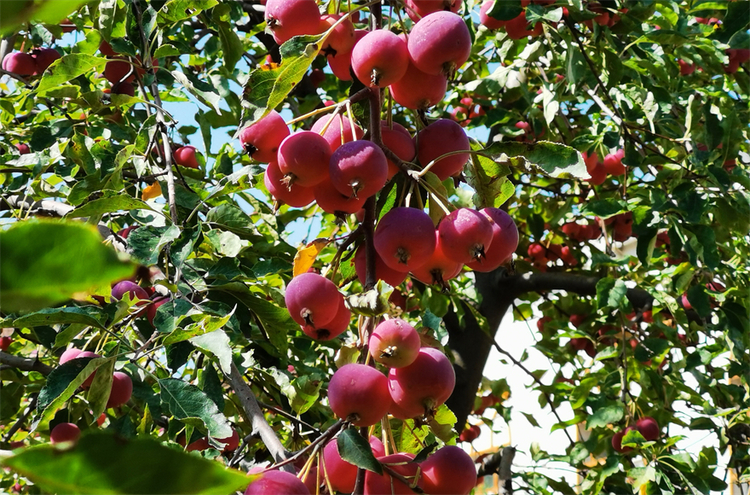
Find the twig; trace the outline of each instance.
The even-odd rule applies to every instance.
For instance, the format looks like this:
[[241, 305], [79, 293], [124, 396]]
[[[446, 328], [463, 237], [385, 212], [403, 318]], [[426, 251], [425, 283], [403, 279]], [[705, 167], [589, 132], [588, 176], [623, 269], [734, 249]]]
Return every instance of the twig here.
[[3, 438], [3, 442], [6, 444], [16, 431], [23, 425], [26, 420], [35, 409], [37, 404], [38, 394], [33, 394], [25, 412], [18, 419], [12, 426]]
[[[245, 380], [235, 364], [232, 364], [230, 374], [226, 375], [230, 385], [239, 399], [246, 417], [249, 419], [254, 432], [257, 432], [276, 462], [284, 461], [288, 456], [287, 452], [275, 432], [267, 422], [252, 390]], [[284, 471], [294, 472], [293, 466], [285, 466]]]
[[54, 368], [43, 363], [36, 358], [32, 359], [23, 358], [0, 351], [0, 363], [5, 364], [22, 371], [36, 371], [46, 376], [52, 372]]
[[343, 427], [346, 424], [344, 420], [339, 420], [326, 430], [323, 434], [308, 445], [282, 461], [275, 464], [265, 470], [275, 470], [281, 467], [289, 465], [301, 457], [308, 452], [316, 448], [316, 446], [323, 444], [336, 435]]
[[259, 400], [258, 403], [262, 408], [270, 410], [280, 415], [285, 417], [290, 420], [308, 428], [312, 430], [317, 434], [321, 434], [321, 431], [317, 428], [290, 413], [287, 412], [275, 406], [265, 403]]

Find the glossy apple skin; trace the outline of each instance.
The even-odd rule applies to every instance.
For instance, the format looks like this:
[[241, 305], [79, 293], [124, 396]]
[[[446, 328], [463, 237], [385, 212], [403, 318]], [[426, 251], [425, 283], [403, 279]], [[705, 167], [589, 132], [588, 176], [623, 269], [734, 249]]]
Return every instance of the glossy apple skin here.
[[342, 195], [360, 198], [367, 198], [378, 192], [384, 186], [387, 179], [388, 171], [387, 159], [380, 147], [367, 140], [356, 140], [344, 144], [335, 151], [330, 158], [328, 171], [332, 184]]
[[6, 336], [2, 336], [4, 337], [0, 337], [0, 351], [6, 352], [8, 348], [9, 348], [13, 341], [12, 337]]
[[407, 45], [410, 58], [413, 64], [422, 71], [428, 74], [435, 75], [441, 74], [450, 76], [469, 59], [471, 51], [471, 35], [462, 17], [449, 11], [438, 11], [425, 16], [414, 26], [409, 34]]
[[250, 484], [245, 491], [243, 495], [310, 495], [308, 488], [293, 474], [281, 471], [267, 471], [259, 478]]
[[369, 33], [356, 43], [352, 52], [351, 65], [358, 79], [367, 86], [383, 88], [397, 82], [404, 76], [409, 65], [409, 53], [405, 42], [397, 35], [389, 30], [379, 29]]
[[21, 52], [14, 52], [7, 55], [3, 61], [2, 66], [3, 70], [13, 73], [20, 76], [29, 76], [33, 74], [37, 71], [37, 65], [35, 59], [29, 54]]
[[[393, 287], [400, 285], [405, 279], [407, 275], [406, 272], [394, 270], [385, 264], [385, 263], [377, 252], [375, 252], [376, 259], [375, 262], [375, 280], [382, 280]], [[355, 270], [358, 278], [363, 286], [366, 284], [366, 250], [364, 246], [360, 246], [357, 250], [354, 259]]]
[[351, 312], [346, 306], [343, 298], [341, 297], [338, 312], [331, 322], [319, 328], [309, 325], [303, 325], [302, 329], [305, 334], [314, 339], [320, 341], [325, 341], [334, 339], [346, 331], [351, 321]]
[[487, 217], [480, 212], [469, 208], [460, 208], [453, 211], [441, 220], [438, 229], [443, 250], [447, 257], [462, 264], [468, 263], [472, 261], [482, 261], [485, 257], [485, 251], [490, 248], [493, 237], [492, 225]]
[[391, 399], [388, 389], [388, 379], [376, 369], [362, 364], [347, 364], [338, 369], [330, 380], [328, 388], [328, 398], [331, 409], [339, 418], [345, 419], [355, 414], [358, 418], [351, 422], [356, 426], [370, 426], [379, 422], [382, 417], [388, 412], [391, 404]]
[[449, 287], [447, 281], [457, 276], [463, 267], [463, 263], [450, 259], [445, 252], [445, 244], [441, 239], [438, 231], [435, 231], [436, 242], [435, 249], [432, 254], [425, 263], [412, 270], [412, 276], [426, 284], [435, 284], [440, 286], [445, 289]]
[[301, 208], [310, 204], [315, 201], [314, 188], [304, 187], [297, 184], [293, 184], [289, 187], [282, 182], [283, 174], [280, 170], [277, 163], [272, 161], [268, 165], [264, 174], [264, 184], [266, 188], [275, 200], [293, 207]]
[[244, 149], [253, 159], [263, 163], [268, 163], [277, 160], [277, 155], [278, 149], [281, 143], [290, 133], [289, 128], [279, 113], [274, 110], [257, 122], [243, 129], [240, 133], [240, 141]]
[[374, 360], [391, 368], [399, 368], [407, 366], [414, 362], [421, 346], [421, 340], [415, 328], [405, 321], [399, 318], [382, 321], [372, 333], [369, 342], [369, 351]]
[[480, 211], [490, 220], [492, 228], [492, 241], [489, 248], [485, 250], [485, 258], [481, 262], [473, 261], [466, 263], [468, 267], [476, 271], [483, 272], [489, 272], [495, 270], [503, 264], [509, 262], [519, 243], [519, 235], [517, 227], [512, 218], [504, 211], [498, 208], [489, 207]]
[[343, 297], [334, 283], [319, 274], [309, 272], [300, 274], [292, 279], [286, 288], [285, 302], [292, 318], [300, 325], [306, 325], [311, 324], [320, 328], [332, 321], [338, 312], [340, 305], [340, 301]]
[[447, 90], [448, 81], [445, 75], [440, 74], [436, 75], [428, 74], [420, 70], [411, 62], [404, 76], [398, 81], [389, 86], [394, 101], [406, 108], [416, 110], [424, 110], [439, 103], [444, 96]]
[[129, 294], [131, 299], [139, 299], [144, 300], [149, 299], [148, 294], [145, 290], [137, 284], [128, 280], [127, 280], [116, 283], [112, 288], [111, 293], [112, 299], [121, 300], [127, 292]]
[[[425, 264], [434, 251], [436, 243], [435, 228], [429, 215], [415, 208], [398, 207], [392, 209], [381, 218], [377, 225], [374, 237], [375, 248], [386, 265], [397, 271], [407, 272]], [[410, 227], [404, 230], [405, 225]]]
[[[462, 171], [470, 156], [468, 152], [471, 148], [468, 137], [462, 127], [451, 119], [439, 119], [420, 131], [417, 138], [417, 154], [419, 162], [423, 167], [427, 167], [433, 160], [438, 160], [431, 166], [430, 171], [436, 174], [441, 181]], [[444, 157], [445, 154], [464, 150], [468, 153], [459, 153]]]
[[455, 446], [446, 446], [431, 454], [421, 465], [422, 469], [421, 486], [427, 493], [437, 495], [468, 495], [477, 483], [477, 472], [474, 462], [470, 456], [460, 448]]
[[[342, 459], [339, 453], [336, 440], [334, 439], [327, 443], [323, 451], [323, 455], [326, 473], [329, 478], [332, 487], [339, 492], [350, 493], [354, 490], [357, 472], [357, 467]], [[384, 447], [381, 441], [377, 437], [371, 436], [369, 441], [373, 454], [377, 457], [384, 456]]]
[[113, 375], [112, 385], [109, 398], [107, 404], [107, 408], [112, 408], [121, 406], [127, 403], [132, 396], [133, 386], [132, 380], [129, 375], [122, 372], [116, 371]]
[[328, 178], [329, 168], [332, 153], [328, 142], [325, 138], [313, 131], [299, 131], [286, 137], [279, 146], [277, 155], [279, 170], [286, 176], [292, 177], [293, 184], [305, 187], [312, 187]]
[[[385, 472], [382, 476], [370, 471], [366, 471], [365, 478], [364, 495], [411, 495], [414, 493], [408, 485], [393, 478]], [[415, 456], [411, 454], [398, 453], [387, 456], [377, 458], [378, 461], [387, 465], [395, 471], [411, 481], [418, 475], [418, 465], [411, 462]]]
[[401, 368], [393, 368], [389, 370], [388, 384], [392, 399], [403, 409], [410, 412], [421, 410], [422, 414], [428, 409], [433, 409], [444, 403], [450, 396], [455, 386], [455, 372], [450, 361], [443, 353], [436, 349], [428, 347], [422, 347], [415, 361], [411, 365]]
[[188, 168], [199, 169], [199, 163], [197, 159], [197, 149], [192, 146], [183, 146], [174, 151], [173, 156], [176, 164], [184, 166]]
[[50, 440], [52, 444], [56, 444], [64, 442], [77, 442], [81, 434], [79, 427], [73, 423], [59, 423], [50, 431]]
[[276, 43], [280, 45], [295, 36], [319, 33], [321, 17], [316, 0], [266, 0], [264, 17]]
[[659, 425], [654, 418], [650, 417], [643, 417], [636, 422], [636, 428], [647, 441], [653, 441], [659, 438], [660, 434], [661, 434]]

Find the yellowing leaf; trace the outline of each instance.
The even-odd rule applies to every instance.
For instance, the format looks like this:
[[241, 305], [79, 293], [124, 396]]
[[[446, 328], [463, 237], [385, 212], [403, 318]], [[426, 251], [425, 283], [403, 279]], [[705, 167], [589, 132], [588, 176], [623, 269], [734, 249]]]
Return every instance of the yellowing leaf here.
[[328, 243], [328, 239], [324, 239], [316, 239], [309, 243], [304, 247], [298, 250], [297, 254], [295, 255], [293, 267], [293, 276], [295, 277], [300, 274], [307, 272], [314, 262], [317, 256]]
[[147, 201], [151, 199], [156, 198], [162, 195], [162, 191], [159, 183], [160, 182], [156, 181], [152, 184], [143, 189], [142, 194], [142, 200]]

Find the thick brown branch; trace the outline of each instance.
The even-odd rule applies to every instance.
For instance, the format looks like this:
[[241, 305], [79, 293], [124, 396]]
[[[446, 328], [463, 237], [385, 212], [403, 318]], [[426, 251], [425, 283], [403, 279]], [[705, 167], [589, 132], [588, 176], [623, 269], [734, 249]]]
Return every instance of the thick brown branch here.
[[50, 374], [53, 369], [52, 367], [47, 365], [36, 359], [23, 358], [0, 351], [0, 364], [4, 364], [23, 371], [36, 371], [46, 376]]

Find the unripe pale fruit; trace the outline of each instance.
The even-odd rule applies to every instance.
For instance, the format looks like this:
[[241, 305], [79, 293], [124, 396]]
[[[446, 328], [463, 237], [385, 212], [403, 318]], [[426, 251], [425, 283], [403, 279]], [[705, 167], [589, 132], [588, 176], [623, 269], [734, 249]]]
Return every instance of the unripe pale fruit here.
[[626, 453], [632, 451], [632, 447], [622, 447], [622, 440], [627, 433], [635, 429], [633, 426], [628, 426], [627, 428], [619, 432], [615, 433], [612, 439], [612, 443], [613, 449], [617, 452], [622, 453]]
[[340, 300], [339, 308], [332, 321], [322, 327], [315, 327], [308, 325], [302, 326], [303, 332], [310, 337], [319, 341], [325, 341], [334, 339], [347, 330], [351, 319], [351, 311], [346, 307], [343, 296]]
[[[367, 470], [365, 476], [364, 491], [364, 495], [414, 495], [409, 485], [393, 478], [386, 472], [382, 475]], [[396, 472], [405, 477], [411, 484], [418, 473], [418, 464], [411, 462], [414, 458], [413, 454], [396, 453], [392, 455], [376, 458], [380, 463], [387, 465]]]
[[462, 17], [449, 11], [438, 11], [423, 17], [412, 29], [408, 38], [408, 51], [412, 63], [423, 72], [434, 75], [443, 74], [451, 79], [458, 68], [462, 66], [469, 58], [471, 51], [471, 37], [467, 26]]
[[31, 55], [35, 60], [37, 69], [36, 73], [40, 74], [44, 72], [53, 62], [61, 57], [60, 53], [56, 50], [51, 48], [41, 48], [33, 51]]
[[494, 30], [504, 27], [506, 21], [502, 21], [489, 16], [489, 12], [495, 4], [495, 0], [485, 0], [482, 4], [480, 9], [479, 18], [481, 24], [485, 26], [489, 29]]
[[356, 198], [342, 194], [333, 184], [328, 177], [312, 188], [315, 200], [320, 208], [327, 213], [332, 214], [353, 214], [360, 210], [364, 205], [367, 198], [362, 196]]
[[319, 274], [307, 272], [294, 277], [286, 288], [285, 301], [292, 319], [302, 326], [309, 325], [322, 327], [331, 322], [336, 315], [340, 307], [340, 301], [343, 297], [334, 283]]
[[[381, 121], [381, 135], [384, 146], [394, 153], [397, 157], [406, 162], [411, 162], [416, 156], [416, 148], [413, 140], [408, 130], [398, 123], [392, 122], [390, 128], [385, 121]], [[400, 171], [397, 165], [391, 159], [387, 158], [388, 168], [388, 179], [390, 179]]]
[[394, 318], [380, 323], [372, 333], [369, 342], [369, 351], [374, 360], [391, 368], [399, 368], [407, 366], [414, 362], [421, 346], [421, 341], [418, 333], [410, 324], [399, 318]]
[[435, 249], [436, 241], [435, 230], [431, 218], [421, 210], [404, 207], [398, 207], [392, 209], [381, 218], [377, 225], [374, 237], [374, 244], [376, 250], [386, 265], [395, 270], [405, 272], [415, 269], [427, 262]]
[[[376, 251], [374, 254], [376, 258], [375, 263], [375, 280], [382, 280], [393, 287], [400, 285], [406, 279], [407, 272], [398, 271], [388, 267]], [[363, 286], [366, 282], [366, 251], [364, 246], [360, 246], [357, 251], [354, 258], [355, 271]]]
[[412, 20], [412, 21], [416, 22], [422, 17], [424, 17], [434, 12], [443, 11], [450, 11], [454, 13], [457, 13], [463, 3], [459, 0], [406, 0], [405, 3], [407, 13]]
[[468, 267], [475, 271], [484, 272], [489, 272], [494, 270], [509, 260], [517, 248], [519, 241], [519, 237], [518, 230], [512, 218], [504, 211], [498, 208], [491, 207], [483, 209], [481, 213], [489, 219], [492, 227], [492, 241], [489, 248], [485, 250], [485, 258], [481, 262], [475, 261], [467, 263]]
[[177, 165], [181, 165], [189, 168], [198, 169], [199, 167], [199, 163], [197, 159], [197, 150], [195, 147], [187, 145], [179, 148], [173, 152], [174, 161]]
[[460, 208], [453, 211], [442, 219], [439, 225], [438, 230], [443, 251], [448, 258], [463, 264], [473, 261], [483, 262], [485, 258], [485, 250], [489, 248], [493, 239], [492, 225], [487, 217], [478, 211], [467, 208]]
[[450, 287], [446, 282], [458, 275], [463, 267], [463, 263], [451, 259], [445, 254], [444, 247], [444, 242], [440, 240], [439, 232], [435, 230], [436, 246], [432, 254], [426, 262], [418, 267], [412, 270], [412, 275], [426, 284], [435, 284], [446, 290]]
[[426, 347], [422, 347], [412, 364], [403, 368], [391, 368], [389, 374], [388, 383], [392, 399], [401, 407], [409, 411], [420, 407], [423, 412], [433, 410], [446, 401], [453, 391], [455, 384], [455, 373], [452, 365], [447, 357], [437, 349]]
[[16, 52], [8, 54], [3, 60], [2, 67], [3, 70], [21, 76], [29, 76], [33, 74], [37, 71], [37, 65], [35, 59], [29, 54], [21, 52]]
[[406, 44], [399, 36], [388, 30], [379, 29], [369, 33], [356, 43], [352, 51], [351, 64], [357, 78], [367, 86], [383, 88], [399, 81], [405, 74], [409, 65], [409, 55]]
[[[323, 451], [323, 455], [325, 467], [325, 471], [332, 486], [336, 491], [344, 493], [351, 493], [354, 489], [357, 472], [357, 467], [342, 459], [339, 453], [337, 442], [335, 439], [328, 442]], [[384, 455], [384, 447], [381, 441], [374, 436], [370, 436], [369, 442], [375, 457], [379, 457]]]
[[307, 206], [315, 200], [313, 188], [301, 186], [297, 184], [287, 185], [282, 182], [284, 178], [276, 162], [270, 162], [264, 174], [264, 185], [271, 195], [278, 201], [286, 204], [290, 206], [299, 208]]
[[50, 440], [52, 444], [56, 444], [64, 442], [77, 442], [81, 434], [79, 427], [73, 423], [59, 423], [50, 431]]
[[337, 370], [329, 382], [328, 391], [328, 398], [331, 409], [340, 419], [350, 419], [355, 426], [370, 426], [376, 424], [389, 411], [391, 400], [388, 388], [388, 379], [376, 369], [363, 364], [347, 364]]
[[342, 194], [358, 198], [362, 197], [367, 198], [378, 192], [386, 183], [388, 171], [387, 161], [382, 149], [370, 141], [362, 140], [357, 140], [343, 144], [331, 156], [328, 170], [332, 184]]
[[310, 130], [313, 132], [320, 134], [320, 132], [331, 120], [330, 124], [322, 136], [329, 144], [332, 152], [339, 148], [343, 143], [353, 141], [361, 138], [364, 134], [363, 130], [355, 123], [354, 126], [354, 138], [352, 135], [351, 121], [347, 118], [343, 118], [340, 114], [333, 117], [330, 115], [325, 115], [318, 119], [313, 125]]
[[[355, 29], [350, 17], [349, 17], [338, 25], [329, 36], [321, 50], [323, 54], [335, 56], [351, 53], [356, 41]], [[342, 16], [342, 14], [327, 14], [320, 17], [319, 32], [322, 33], [329, 30]]]
[[325, 179], [328, 175], [331, 152], [329, 143], [318, 133], [311, 131], [300, 131], [287, 136], [280, 144], [277, 155], [279, 168], [290, 184], [297, 184], [304, 187], [313, 187]]
[[274, 110], [257, 122], [243, 129], [240, 133], [239, 139], [243, 148], [253, 159], [263, 163], [273, 162], [277, 160], [278, 149], [281, 143], [290, 133], [289, 128], [279, 113]]
[[132, 380], [127, 374], [117, 371], [113, 373], [113, 380], [109, 398], [107, 402], [107, 408], [112, 408], [121, 406], [128, 402], [132, 396], [133, 386]]
[[445, 94], [448, 82], [446, 76], [441, 74], [435, 75], [428, 74], [417, 68], [411, 61], [406, 72], [400, 80], [394, 83], [389, 87], [393, 99], [399, 104], [406, 108], [417, 110], [425, 110], [430, 107], [435, 105], [441, 101]]
[[112, 288], [111, 293], [112, 299], [121, 300], [127, 292], [129, 294], [131, 299], [139, 299], [144, 300], [149, 299], [148, 292], [137, 284], [128, 280], [127, 280], [116, 283]]
[[659, 438], [660, 434], [660, 428], [658, 424], [654, 418], [650, 417], [643, 417], [636, 422], [636, 428], [647, 441], [653, 441]]
[[279, 471], [267, 471], [248, 486], [243, 495], [310, 495], [310, 492], [303, 482], [298, 479], [295, 475], [287, 472]]
[[267, 23], [267, 28], [272, 34], [276, 42], [280, 45], [295, 36], [301, 35], [318, 34], [320, 27], [320, 14], [316, 0], [267, 0], [264, 17]]
[[447, 153], [466, 150], [467, 153], [459, 153], [439, 159], [430, 169], [441, 181], [460, 172], [470, 157], [469, 153], [471, 149], [468, 137], [462, 127], [457, 123], [449, 119], [439, 119], [419, 132], [417, 138], [417, 153], [420, 164], [425, 167], [431, 162]]
[[445, 446], [434, 453], [421, 463], [422, 474], [421, 486], [426, 493], [437, 495], [468, 495], [477, 483], [477, 472], [474, 462], [470, 456], [460, 448], [455, 446]]

